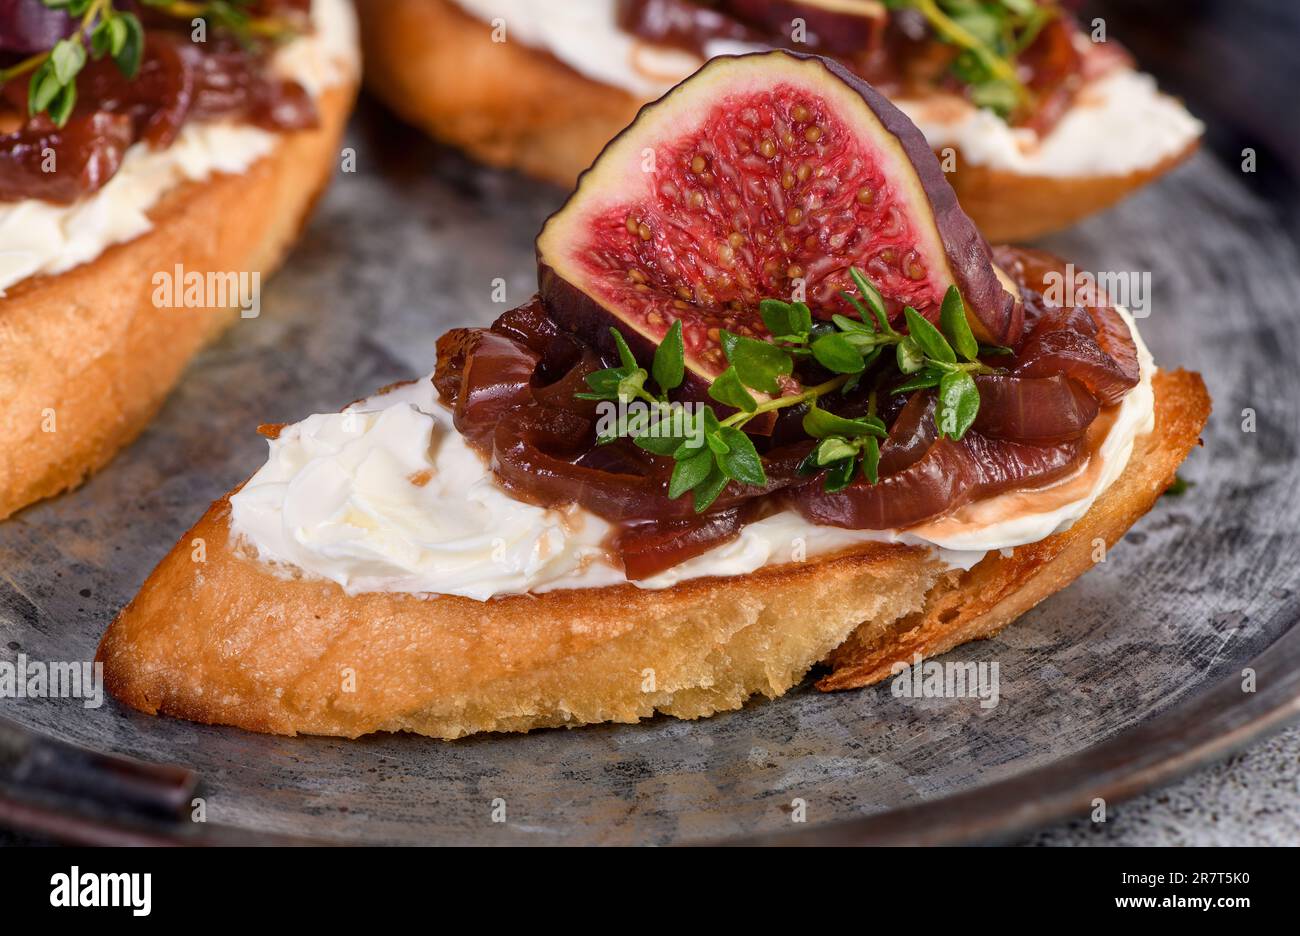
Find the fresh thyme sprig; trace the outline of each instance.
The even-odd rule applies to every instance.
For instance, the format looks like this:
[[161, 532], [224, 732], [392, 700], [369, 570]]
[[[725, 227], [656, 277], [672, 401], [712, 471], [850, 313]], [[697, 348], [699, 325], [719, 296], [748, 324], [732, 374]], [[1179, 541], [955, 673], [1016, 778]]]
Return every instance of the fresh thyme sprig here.
[[[848, 375], [843, 390], [850, 390], [890, 346], [899, 372], [910, 377], [891, 390], [893, 394], [938, 387], [938, 398], [934, 416], [940, 436], [961, 440], [978, 415], [980, 396], [972, 376], [998, 372], [979, 360], [992, 349], [982, 349], [971, 332], [959, 289], [950, 285], [942, 302], [939, 329], [910, 306], [903, 308], [908, 331], [900, 332], [891, 325], [880, 293], [858, 268], [849, 269], [859, 295], [840, 293], [859, 314], [859, 320], [837, 314], [832, 317], [833, 329], [793, 337], [791, 353], [807, 353], [827, 370]], [[872, 414], [861, 420], [845, 420], [823, 413], [814, 406], [802, 423], [806, 433], [821, 440], [799, 468], [805, 475], [826, 468], [827, 490], [839, 490], [851, 483], [860, 464], [863, 477], [875, 484], [879, 457], [879, 439], [886, 435], [884, 425]], [[794, 309], [796, 305], [765, 299], [759, 311], [780, 325], [784, 306]], [[805, 309], [794, 310], [802, 318]]]
[[[690, 413], [668, 398], [685, 377], [683, 323], [676, 321], [655, 351], [650, 373], [640, 366], [622, 334], [611, 327], [621, 364], [586, 376], [590, 392], [576, 394], [580, 399], [648, 403], [652, 413], [622, 428], [637, 446], [651, 453], [676, 459], [668, 493], [675, 498], [691, 490], [697, 513], [708, 508], [730, 480], [760, 486], [768, 483], [761, 459], [743, 427], [759, 415], [807, 403], [809, 408], [801, 423], [805, 433], [819, 441], [798, 468], [803, 475], [824, 471], [827, 491], [842, 490], [861, 473], [870, 484], [878, 482], [879, 441], [888, 435], [884, 424], [875, 414], [874, 393], [866, 416], [843, 418], [817, 405], [824, 395], [852, 390], [889, 347], [900, 372], [911, 377], [893, 389], [894, 394], [937, 387], [936, 424], [940, 435], [960, 440], [975, 420], [981, 400], [972, 375], [999, 372], [978, 359], [1004, 349], [982, 349], [971, 332], [959, 291], [952, 285], [944, 296], [938, 329], [910, 306], [904, 309], [908, 332], [900, 332], [891, 325], [880, 293], [860, 270], [850, 269], [858, 294], [842, 293], [861, 318], [834, 314], [831, 323], [815, 323], [807, 303], [768, 299], [760, 302], [760, 315], [773, 340], [758, 340], [723, 330], [720, 341], [729, 366], [707, 387], [710, 398], [737, 411], [721, 420], [708, 404]], [[782, 396], [782, 378], [790, 377], [799, 359], [812, 359], [836, 376], [819, 384]], [[646, 384], [653, 377], [658, 393], [651, 393]], [[602, 444], [614, 441], [619, 435], [600, 438]]]
[[[79, 21], [76, 30], [47, 51], [35, 54], [5, 69], [0, 70], [0, 86], [30, 74], [28, 86], [28, 110], [31, 117], [45, 112], [58, 127], [65, 126], [77, 102], [77, 78], [89, 60], [98, 61], [108, 55], [129, 81], [138, 74], [144, 49], [144, 27], [133, 11], [116, 9], [113, 0], [41, 0], [47, 8], [64, 11]], [[252, 0], [140, 0], [144, 6], [181, 19], [201, 19], [247, 43], [254, 37], [277, 38], [293, 33], [292, 24], [273, 17], [252, 17], [245, 8]]]
[[973, 102], [1006, 118], [1031, 105], [1032, 94], [1017, 75], [1016, 57], [1033, 43], [1044, 26], [1062, 13], [1054, 2], [1041, 3], [1036, 0], [884, 0], [889, 9], [911, 8], [921, 13], [940, 39], [962, 50], [952, 64], [953, 75], [969, 86]]
[[[758, 486], [768, 482], [760, 458], [748, 436], [738, 427], [735, 419], [720, 421], [711, 407], [705, 406], [693, 413], [668, 399], [668, 393], [680, 385], [686, 374], [682, 322], [676, 321], [656, 350], [650, 373], [639, 366], [624, 337], [616, 328], [611, 328], [621, 365], [590, 373], [585, 379], [592, 392], [575, 394], [579, 399], [613, 401], [641, 400], [652, 407], [624, 428], [638, 446], [653, 454], [673, 457], [676, 462], [669, 486], [669, 495], [674, 498], [692, 490], [696, 512], [702, 512], [716, 499], [729, 480]], [[645, 386], [652, 376], [659, 392], [653, 395]], [[614, 441], [619, 436], [608, 436], [599, 440], [602, 444]]]
[[108, 54], [126, 77], [134, 78], [138, 71], [144, 44], [144, 30], [134, 13], [114, 9], [113, 0], [41, 0], [47, 8], [65, 11], [80, 22], [72, 35], [56, 42], [50, 50], [31, 56], [0, 72], [0, 86], [30, 73], [28, 88], [28, 110], [32, 117], [45, 111], [56, 125], [64, 127], [77, 101], [76, 79], [90, 57], [99, 60]]

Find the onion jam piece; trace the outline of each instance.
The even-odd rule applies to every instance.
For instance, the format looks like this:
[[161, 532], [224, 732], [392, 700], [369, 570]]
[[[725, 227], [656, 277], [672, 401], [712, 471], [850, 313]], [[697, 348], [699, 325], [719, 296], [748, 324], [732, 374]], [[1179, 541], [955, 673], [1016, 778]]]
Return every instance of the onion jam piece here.
[[798, 429], [803, 407], [785, 408], [769, 438], [756, 439], [769, 483], [761, 487], [729, 483], [706, 512], [696, 515], [691, 497], [668, 497], [674, 459], [650, 454], [625, 438], [598, 444], [596, 403], [575, 398], [590, 372], [616, 363], [558, 326], [537, 299], [502, 315], [490, 329], [455, 329], [439, 339], [434, 385], [465, 439], [488, 460], [499, 482], [517, 498], [546, 506], [579, 505], [615, 525], [608, 545], [632, 580], [650, 577], [736, 536], [744, 525], [781, 508], [794, 509], [812, 523], [856, 529], [903, 529], [943, 517], [978, 499], [1047, 486], [1082, 469], [1092, 455], [1087, 432], [1104, 408], [1116, 406], [1139, 381], [1136, 344], [1123, 318], [1109, 305], [1060, 309], [1041, 299], [1048, 273], [1064, 271], [1064, 264], [1047, 254], [1001, 247], [996, 258], [1021, 289], [1028, 309], [1025, 333], [1008, 354], [992, 359], [1004, 372], [975, 377], [982, 403], [975, 424], [960, 440], [939, 437], [934, 420], [935, 390], [890, 394], [900, 377], [886, 369], [849, 393], [821, 397], [819, 406], [846, 417], [862, 416], [874, 394], [889, 434], [881, 445], [877, 484], [860, 477], [839, 492], [826, 492], [821, 474], [806, 478], [797, 469], [815, 442]]
[[[64, 128], [56, 127], [46, 115], [27, 116], [28, 76], [11, 81], [0, 90], [10, 130], [0, 136], [0, 201], [35, 199], [67, 205], [102, 188], [120, 168], [126, 149], [141, 140], [158, 149], [172, 144], [186, 121], [228, 118], [278, 132], [316, 127], [318, 118], [313, 100], [299, 84], [276, 77], [270, 69], [271, 46], [263, 42], [246, 47], [230, 38], [213, 34], [205, 43], [190, 40], [190, 21], [145, 11], [145, 46], [137, 76], [128, 80], [108, 57], [88, 62], [77, 78], [77, 105]], [[20, 46], [34, 44], [47, 49], [46, 39], [64, 26], [44, 19], [35, 24], [24, 19], [31, 0], [13, 5], [0, 0], [0, 35], [7, 42], [0, 64], [11, 65]], [[249, 9], [256, 15], [284, 15], [303, 22], [310, 6], [307, 0], [263, 0]], [[59, 171], [47, 171], [51, 154]]]

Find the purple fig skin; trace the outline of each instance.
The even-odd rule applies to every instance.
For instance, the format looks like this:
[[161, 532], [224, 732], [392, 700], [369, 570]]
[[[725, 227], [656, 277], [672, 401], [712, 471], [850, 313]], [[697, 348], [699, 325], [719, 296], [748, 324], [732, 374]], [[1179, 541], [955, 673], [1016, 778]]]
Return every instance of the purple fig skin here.
[[[906, 115], [868, 84], [837, 63], [817, 55], [777, 50], [723, 58], [735, 60], [780, 56], [817, 63], [829, 73], [828, 77], [848, 86], [860, 96], [887, 132], [896, 138], [915, 169], [930, 208], [948, 265], [964, 299], [973, 333], [981, 342], [994, 345], [1013, 345], [1023, 331], [1023, 304], [1005, 289], [994, 268], [990, 246], [962, 209], [925, 137]], [[612, 356], [614, 346], [608, 328], [619, 323], [613, 314], [560, 274], [547, 261], [541, 249], [539, 233], [537, 250], [540, 298], [548, 311], [561, 326]], [[656, 346], [632, 328], [621, 330], [641, 365], [649, 367]], [[702, 398], [710, 380], [688, 367], [684, 390], [688, 398]], [[597, 166], [611, 146], [637, 130], [645, 111], [658, 105], [658, 101], [645, 105], [631, 124], [610, 142], [592, 164]], [[563, 215], [580, 191], [590, 168], [580, 176], [577, 188], [543, 226], [543, 234], [552, 221]]]
[[[617, 363], [618, 358], [617, 347], [609, 330], [611, 326], [617, 327], [618, 323], [611, 320], [610, 313], [579, 289], [560, 276], [552, 267], [539, 260], [539, 294], [546, 309], [557, 323], [596, 349], [605, 361]], [[641, 365], [648, 367], [658, 346], [634, 329], [622, 328], [620, 332]], [[687, 381], [696, 376], [688, 367], [686, 374]]]
[[968, 312], [976, 318], [971, 324], [977, 338], [988, 344], [1008, 346], [1017, 343], [1023, 329], [1023, 304], [1005, 289], [994, 268], [990, 246], [958, 202], [956, 195], [924, 135], [906, 115], [870, 85], [837, 62], [822, 57], [786, 52], [796, 58], [817, 60], [830, 72], [857, 92], [869, 106], [886, 130], [898, 139], [922, 183], [943, 246]]
[[73, 30], [73, 22], [66, 12], [49, 8], [38, 0], [0, 0], [0, 52], [16, 53], [26, 55], [48, 50], [59, 40], [68, 36]]
[[837, 55], [858, 54], [869, 48], [873, 40], [884, 28], [887, 19], [882, 6], [875, 15], [869, 12], [857, 13], [829, 8], [814, 0], [722, 0], [721, 9], [771, 36], [788, 36], [792, 21], [797, 18], [804, 20], [809, 45]]

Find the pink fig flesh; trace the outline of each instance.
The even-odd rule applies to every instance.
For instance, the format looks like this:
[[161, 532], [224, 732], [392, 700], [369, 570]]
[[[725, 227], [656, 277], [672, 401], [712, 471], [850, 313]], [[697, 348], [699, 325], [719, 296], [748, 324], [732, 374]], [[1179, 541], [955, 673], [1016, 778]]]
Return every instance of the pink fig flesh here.
[[547, 221], [537, 241], [541, 298], [560, 324], [601, 344], [614, 324], [644, 356], [677, 320], [682, 321], [689, 370], [708, 380], [727, 367], [718, 336], [721, 329], [758, 337], [767, 336], [757, 309], [762, 298], [803, 299], [821, 316], [854, 311], [838, 293], [854, 290], [849, 268], [859, 267], [880, 290], [892, 314], [908, 304], [935, 320], [946, 289], [955, 283], [962, 292], [973, 330], [980, 341], [1013, 344], [1023, 325], [1023, 307], [994, 269], [988, 245], [964, 213], [923, 135], [898, 109], [840, 65], [820, 57], [775, 51], [710, 60], [699, 72], [641, 111], [634, 123], [606, 147], [562, 208]]

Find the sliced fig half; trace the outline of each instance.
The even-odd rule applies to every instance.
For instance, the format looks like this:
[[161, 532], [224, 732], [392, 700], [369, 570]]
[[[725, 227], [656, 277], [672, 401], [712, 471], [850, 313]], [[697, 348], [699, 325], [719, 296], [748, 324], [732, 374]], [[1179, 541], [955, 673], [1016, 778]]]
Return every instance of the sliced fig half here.
[[598, 344], [608, 341], [609, 325], [618, 325], [638, 352], [646, 355], [677, 319], [683, 322], [688, 367], [707, 380], [726, 368], [718, 330], [765, 336], [757, 305], [764, 298], [791, 299], [802, 283], [808, 304], [820, 315], [852, 311], [838, 292], [853, 289], [849, 267], [861, 268], [881, 291], [892, 311], [909, 304], [934, 320], [949, 285], [960, 287], [976, 337], [988, 343], [1014, 344], [1023, 325], [1023, 307], [994, 269], [988, 245], [963, 211], [923, 136], [903, 114], [865, 83], [832, 61], [814, 56], [777, 51], [711, 59], [699, 72], [641, 111], [634, 123], [606, 147], [562, 208], [546, 222], [537, 240], [541, 298], [561, 325]]

